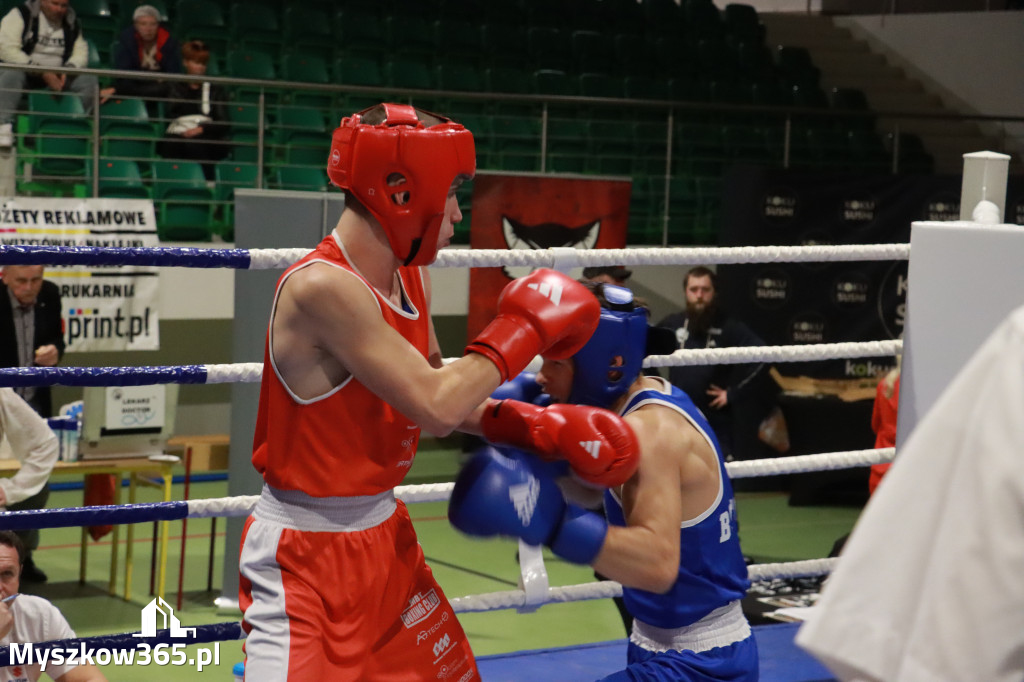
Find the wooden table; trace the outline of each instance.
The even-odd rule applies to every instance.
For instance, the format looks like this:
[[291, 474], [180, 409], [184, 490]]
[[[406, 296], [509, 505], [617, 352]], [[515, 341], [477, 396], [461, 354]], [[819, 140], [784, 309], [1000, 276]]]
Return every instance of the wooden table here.
[[[180, 463], [180, 459], [175, 457], [166, 461], [153, 461], [143, 457], [68, 462], [58, 461], [54, 466], [52, 474], [72, 474], [84, 476], [90, 474], [116, 474], [118, 479], [115, 489], [113, 504], [121, 504], [121, 483], [125, 472], [129, 475], [129, 503], [135, 503], [137, 487], [140, 483], [161, 488], [163, 501], [170, 502], [172, 497], [173, 468]], [[158, 570], [156, 595], [163, 598], [165, 591], [167, 554], [169, 535], [169, 521], [159, 521]], [[127, 524], [127, 543], [125, 557], [124, 598], [130, 601], [133, 566], [134, 524]], [[110, 574], [108, 588], [110, 594], [116, 594], [117, 572], [119, 545], [118, 540], [120, 526], [115, 524], [113, 528]], [[79, 581], [83, 584], [86, 579], [88, 536], [88, 528], [82, 527]], [[13, 476], [21, 466], [19, 461], [12, 459], [0, 459], [0, 476]]]

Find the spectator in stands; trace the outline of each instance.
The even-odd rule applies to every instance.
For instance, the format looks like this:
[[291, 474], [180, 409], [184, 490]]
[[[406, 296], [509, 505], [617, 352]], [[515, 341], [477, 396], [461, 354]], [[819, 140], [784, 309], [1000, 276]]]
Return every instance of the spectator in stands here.
[[[760, 423], [773, 412], [777, 390], [764, 363], [683, 366], [669, 368], [669, 381], [685, 392], [708, 418], [727, 456], [739, 459], [748, 459], [760, 457], [758, 434]], [[765, 345], [763, 341], [744, 323], [727, 315], [719, 308], [716, 298], [716, 274], [703, 265], [689, 269], [683, 280], [685, 308], [662, 319], [657, 326], [674, 329], [680, 348], [716, 348]]]
[[[133, 11], [133, 24], [122, 31], [113, 53], [114, 69], [126, 71], [143, 71], [182, 74], [181, 46], [168, 30], [160, 25], [161, 11], [150, 5], [141, 5]], [[120, 78], [113, 81], [117, 95], [150, 98], [167, 98], [171, 84], [161, 80], [146, 80], [126, 78]], [[146, 102], [151, 114], [156, 112], [155, 102]]]
[[[6, 265], [0, 275], [0, 367], [52, 367], [57, 365], [63, 356], [65, 345], [63, 334], [62, 304], [58, 285], [44, 279], [44, 265]], [[40, 416], [49, 417], [53, 414], [50, 387], [20, 387], [15, 390]]]
[[[171, 83], [166, 112], [171, 121], [167, 129], [165, 138], [158, 144], [158, 152], [165, 158], [192, 160], [201, 162], [207, 180], [214, 180], [214, 162], [224, 159], [230, 151], [230, 146], [224, 141], [230, 130], [225, 103], [227, 99], [226, 93], [221, 86], [201, 81]], [[210, 51], [203, 41], [193, 40], [185, 43], [181, 50], [187, 75], [204, 76], [210, 57]]]
[[[24, 550], [18, 537], [10, 531], [0, 531], [0, 599], [17, 595], [11, 602], [0, 602], [0, 644], [7, 646], [13, 643], [32, 643], [75, 638], [75, 634], [57, 607], [41, 597], [19, 593]], [[76, 662], [56, 666], [52, 661], [46, 665], [46, 673], [57, 682], [106, 682], [106, 676], [91, 663]], [[33, 663], [13, 668], [6, 668], [4, 679], [13, 680], [35, 680], [41, 677], [41, 664]]]
[[[74, 10], [70, 8], [68, 0], [30, 0], [10, 10], [0, 21], [0, 62], [11, 64], [82, 68], [88, 67], [89, 48]], [[0, 148], [12, 146], [14, 118], [24, 90], [47, 88], [55, 92], [71, 91], [80, 96], [86, 112], [90, 112], [96, 104], [98, 81], [94, 75], [2, 69], [0, 73]]]
[[[0, 479], [0, 510], [19, 511], [45, 508], [49, 493], [48, 480], [59, 455], [58, 439], [45, 420], [37, 414], [10, 387], [2, 387], [0, 391], [0, 439], [5, 439], [10, 446], [10, 455], [19, 461], [20, 467], [13, 477]], [[32, 553], [39, 545], [39, 529], [15, 531], [24, 548], [20, 553], [20, 578], [27, 582], [45, 582], [48, 576], [34, 564]]]

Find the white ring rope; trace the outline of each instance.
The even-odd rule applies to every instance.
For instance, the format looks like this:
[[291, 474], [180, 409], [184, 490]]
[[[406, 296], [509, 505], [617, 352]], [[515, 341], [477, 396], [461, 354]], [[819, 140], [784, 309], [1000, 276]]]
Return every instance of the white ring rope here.
[[250, 258], [249, 269], [253, 270], [262, 269], [285, 269], [296, 262], [309, 253], [312, 249], [304, 248], [284, 248], [280, 249], [253, 249], [249, 251]]
[[[548, 266], [563, 271], [580, 266], [718, 264], [894, 260], [909, 260], [909, 244], [664, 248], [580, 250], [568, 248], [540, 250], [443, 250], [433, 266], [454, 267]], [[774, 346], [681, 350], [666, 356], [648, 356], [643, 367], [800, 361], [897, 355], [902, 349], [902, 341], [885, 341], [789, 346]], [[886, 448], [726, 463], [729, 478], [739, 478], [846, 468], [891, 461], [895, 454], [894, 448]], [[616, 597], [622, 594], [621, 584], [609, 581], [550, 588], [541, 593], [542, 602], [520, 590], [454, 598], [450, 602], [457, 613], [513, 608], [532, 610], [541, 604]], [[835, 558], [783, 563], [749, 565], [750, 581], [823, 575], [831, 571]], [[249, 496], [187, 500], [189, 518], [248, 516], [260, 497]], [[263, 363], [205, 365], [206, 383], [254, 383], [260, 381]], [[309, 248], [251, 250], [249, 269], [284, 269], [306, 255]], [[407, 503], [441, 501], [449, 499], [455, 483], [397, 486], [395, 495]]]
[[432, 267], [492, 267], [515, 266], [577, 267], [588, 266], [633, 265], [753, 264], [762, 263], [909, 260], [910, 244], [874, 244], [870, 245], [835, 245], [722, 247], [595, 249], [570, 249], [566, 248], [530, 250], [481, 249], [461, 250], [447, 249], [440, 251]]
[[259, 383], [262, 377], [263, 363], [232, 363], [226, 364], [203, 365], [207, 374], [205, 383], [211, 384], [220, 383]]
[[659, 367], [725, 364], [740, 364], [758, 362], [782, 362], [815, 361], [842, 358], [876, 357], [893, 356], [902, 352], [902, 339], [881, 341], [829, 343], [804, 345], [762, 346], [692, 349], [680, 349], [669, 355], [654, 355], [645, 357], [643, 367]]
[[[744, 461], [726, 463], [726, 469], [730, 478], [740, 478], [843, 469], [889, 462], [895, 458], [895, 448], [880, 448]], [[198, 499], [188, 500], [188, 518], [223, 517], [243, 517], [248, 515], [260, 496], [238, 496], [234, 497]], [[396, 497], [408, 504], [428, 502], [443, 502], [448, 500], [454, 487], [454, 482], [399, 486], [395, 488]]]
[[[460, 267], [464, 268], [516, 266], [549, 267], [557, 269], [576, 267], [622, 265], [754, 264], [759, 263], [909, 260], [910, 244], [874, 244], [870, 245], [819, 245], [795, 246], [627, 248], [621, 249], [586, 249], [560, 248], [529, 250], [483, 249], [447, 249], [440, 251], [432, 267]], [[248, 269], [285, 269], [312, 251], [307, 248], [284, 248], [280, 249], [251, 249]]]
[[[747, 567], [751, 583], [786, 578], [814, 577], [828, 574], [834, 568], [837, 558], [827, 558], [782, 563], [754, 564]], [[512, 608], [521, 609], [527, 606], [526, 592], [522, 590], [512, 590], [453, 598], [450, 601], [456, 613], [481, 612]], [[613, 598], [622, 596], [622, 585], [613, 581], [601, 581], [568, 586], [550, 587], [542, 604]], [[531, 603], [530, 607], [539, 606]]]

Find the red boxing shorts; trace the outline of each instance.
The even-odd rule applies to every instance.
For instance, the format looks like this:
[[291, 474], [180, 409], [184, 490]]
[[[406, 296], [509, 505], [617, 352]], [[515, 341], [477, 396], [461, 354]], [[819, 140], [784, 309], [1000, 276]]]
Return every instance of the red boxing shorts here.
[[246, 633], [246, 669], [265, 682], [292, 680], [333, 680], [470, 682], [480, 680], [471, 648], [451, 606], [427, 566], [405, 505], [388, 493], [370, 497], [324, 499], [265, 487], [257, 506], [246, 523], [241, 542], [240, 571], [240, 601]]

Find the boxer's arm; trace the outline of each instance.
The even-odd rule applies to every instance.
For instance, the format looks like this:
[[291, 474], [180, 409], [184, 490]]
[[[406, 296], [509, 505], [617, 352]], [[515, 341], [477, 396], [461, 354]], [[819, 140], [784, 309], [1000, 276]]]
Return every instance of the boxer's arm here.
[[289, 369], [289, 346], [313, 345], [313, 351], [327, 355], [370, 390], [431, 434], [446, 435], [462, 422], [500, 383], [499, 373], [493, 363], [482, 355], [472, 354], [442, 367], [434, 367], [399, 333], [383, 320], [375, 297], [356, 276], [342, 269], [314, 264], [290, 276], [280, 294], [273, 327], [276, 365], [286, 376]]
[[[700, 461], [691, 461], [691, 452], [700, 438], [695, 430], [676, 421], [676, 415], [667, 420], [664, 408], [651, 407], [638, 410], [625, 417], [638, 437], [641, 455], [637, 473], [619, 489], [627, 526], [611, 526], [604, 545], [593, 565], [596, 571], [624, 585], [662, 594], [670, 589], [677, 577], [680, 558], [680, 528], [684, 518], [692, 518], [684, 513], [684, 490], [700, 497], [693, 501], [706, 507], [715, 499], [706, 500], [704, 496], [713, 479], [717, 495], [717, 478], [712, 479]], [[685, 505], [688, 512], [695, 505]]]

